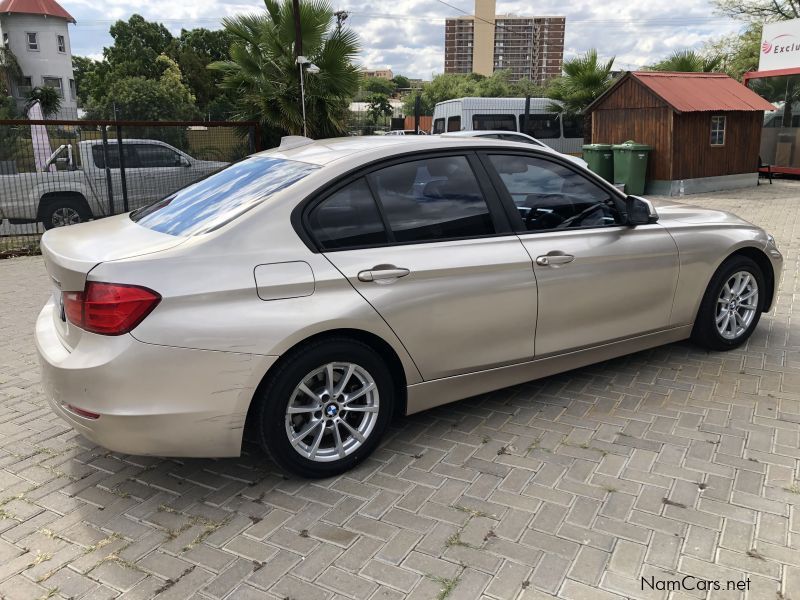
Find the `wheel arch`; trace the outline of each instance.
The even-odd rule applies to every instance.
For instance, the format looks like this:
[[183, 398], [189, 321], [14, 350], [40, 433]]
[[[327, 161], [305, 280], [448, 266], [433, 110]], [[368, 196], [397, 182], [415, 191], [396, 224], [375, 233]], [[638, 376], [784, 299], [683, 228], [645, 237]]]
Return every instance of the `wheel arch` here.
[[771, 262], [768, 256], [759, 248], [752, 246], [747, 246], [738, 249], [725, 258], [721, 265], [731, 258], [737, 256], [743, 256], [749, 258], [755, 262], [761, 270], [764, 277], [766, 287], [762, 312], [767, 312], [771, 309], [775, 294], [775, 273]]
[[402, 416], [406, 414], [407, 406], [407, 380], [402, 361], [390, 344], [375, 334], [364, 330], [352, 328], [337, 328], [316, 333], [296, 343], [283, 352], [278, 360], [273, 363], [261, 379], [250, 400], [248, 408], [245, 426], [245, 437], [249, 437], [248, 432], [252, 422], [252, 415], [255, 404], [255, 400], [280, 365], [291, 359], [291, 355], [298, 351], [308, 344], [328, 339], [347, 338], [361, 342], [373, 349], [386, 363], [390, 370], [395, 387], [397, 401], [394, 410], [394, 416]]
[[93, 212], [86, 197], [83, 193], [75, 191], [60, 191], [56, 192], [46, 192], [40, 196], [37, 212], [37, 219], [41, 221], [46, 207], [60, 200], [76, 200], [83, 203], [86, 209], [91, 213]]

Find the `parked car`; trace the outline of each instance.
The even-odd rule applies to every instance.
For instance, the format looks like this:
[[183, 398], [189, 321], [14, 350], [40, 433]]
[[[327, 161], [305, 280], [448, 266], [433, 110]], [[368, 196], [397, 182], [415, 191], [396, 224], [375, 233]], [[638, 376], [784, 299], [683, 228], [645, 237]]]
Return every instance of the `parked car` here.
[[407, 136], [422, 135], [428, 135], [428, 133], [422, 130], [417, 131], [413, 129], [408, 129], [404, 130], [392, 130], [385, 133], [385, 135], [398, 136], [404, 136], [409, 135]]
[[[118, 147], [116, 141], [110, 142], [107, 153], [101, 140], [85, 140], [77, 144], [81, 162], [79, 167], [65, 156], [63, 170], [0, 175], [0, 218], [7, 218], [13, 223], [42, 222], [46, 229], [79, 223], [94, 218], [111, 214], [109, 203], [108, 184], [110, 177], [116, 213], [123, 210], [122, 182]], [[139, 208], [214, 172], [230, 163], [198, 160], [164, 142], [144, 139], [125, 139], [123, 143], [125, 174], [130, 209]]]
[[415, 413], [452, 401], [687, 338], [710, 350], [741, 347], [772, 303], [783, 260], [772, 236], [730, 213], [624, 195], [597, 176], [552, 151], [495, 140], [421, 135], [414, 139], [370, 137], [298, 142], [257, 154], [133, 213], [46, 232], [40, 245], [54, 289], [36, 324], [35, 338], [42, 365], [44, 387], [52, 409], [85, 437], [116, 452], [190, 456], [235, 456], [240, 453], [245, 426], [283, 469], [307, 477], [327, 477], [354, 467], [374, 450], [393, 415]]
[[[557, 152], [542, 142], [528, 135], [522, 133], [502, 130], [480, 131], [472, 130], [466, 131], [461, 131], [442, 134], [449, 137], [474, 137], [488, 139], [496, 139], [513, 142], [530, 144], [549, 151]], [[588, 168], [588, 163], [579, 157], [567, 154], [561, 154], [567, 159], [584, 168]]]

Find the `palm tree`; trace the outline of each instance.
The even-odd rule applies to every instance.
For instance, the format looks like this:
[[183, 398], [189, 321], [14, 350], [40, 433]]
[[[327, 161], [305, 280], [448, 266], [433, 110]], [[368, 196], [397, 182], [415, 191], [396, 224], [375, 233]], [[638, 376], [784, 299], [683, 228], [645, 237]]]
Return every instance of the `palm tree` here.
[[[232, 91], [236, 101], [235, 119], [260, 121], [269, 132], [300, 134], [303, 128], [299, 70], [294, 51], [295, 32], [291, 0], [264, 0], [266, 12], [223, 19], [224, 27], [234, 40], [230, 50], [231, 60], [212, 63], [209, 68], [220, 70], [224, 76], [221, 87]], [[332, 7], [324, 0], [310, 0], [299, 4], [303, 55], [320, 68], [318, 73], [305, 75], [305, 90], [308, 136], [322, 138], [337, 135], [345, 132], [349, 102], [359, 88], [359, 72], [352, 62], [358, 51], [358, 38], [350, 29], [336, 27]]]
[[35, 103], [39, 103], [44, 118], [48, 118], [57, 114], [61, 107], [61, 97], [55, 88], [45, 86], [43, 87], [35, 87], [26, 95], [26, 110], [29, 110]]
[[[582, 114], [587, 107], [610, 87], [613, 79], [612, 73], [614, 57], [605, 62], [600, 62], [596, 49], [590, 49], [585, 55], [566, 60], [563, 65], [563, 75], [553, 80], [547, 90], [547, 95], [550, 99], [558, 101], [551, 104], [550, 110], [570, 116]], [[591, 120], [589, 115], [584, 115], [584, 135], [589, 142], [591, 135]]]
[[703, 56], [692, 50], [679, 50], [674, 52], [667, 58], [660, 61], [650, 68], [655, 71], [688, 72], [717, 72], [722, 68], [723, 57], [718, 55], [714, 56]]

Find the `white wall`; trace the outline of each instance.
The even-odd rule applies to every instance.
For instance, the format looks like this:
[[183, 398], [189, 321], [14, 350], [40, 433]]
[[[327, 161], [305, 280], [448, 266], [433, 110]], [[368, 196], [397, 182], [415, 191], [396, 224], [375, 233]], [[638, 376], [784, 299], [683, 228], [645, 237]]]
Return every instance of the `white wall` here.
[[[73, 79], [72, 59], [67, 20], [36, 15], [8, 14], [0, 16], [0, 41], [3, 34], [8, 34], [9, 47], [19, 62], [24, 76], [31, 77], [33, 87], [42, 86], [44, 77], [56, 77], [62, 80], [64, 96], [59, 117], [64, 118], [77, 118], [77, 103], [71, 92], [69, 81]], [[34, 32], [38, 34], [39, 51], [28, 50], [27, 32]], [[58, 52], [57, 35], [64, 35], [66, 47], [64, 53]], [[18, 97], [20, 105], [24, 102], [20, 97], [25, 95], [14, 89], [14, 95]]]

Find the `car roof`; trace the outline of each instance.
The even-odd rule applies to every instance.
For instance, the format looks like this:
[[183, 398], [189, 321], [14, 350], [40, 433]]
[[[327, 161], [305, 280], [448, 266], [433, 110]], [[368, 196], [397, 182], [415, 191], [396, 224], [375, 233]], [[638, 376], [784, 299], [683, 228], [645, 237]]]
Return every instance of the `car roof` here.
[[502, 134], [515, 135], [531, 139], [535, 139], [528, 135], [517, 131], [509, 130], [464, 130], [460, 131], [446, 132], [439, 135], [450, 137], [478, 137], [488, 135], [495, 135]]
[[531, 147], [527, 144], [482, 138], [455, 136], [448, 137], [440, 136], [407, 136], [394, 135], [390, 136], [363, 136], [334, 138], [319, 140], [308, 140], [286, 148], [279, 147], [260, 152], [255, 156], [268, 156], [321, 165], [326, 165], [336, 161], [378, 151], [391, 154], [394, 149], [398, 153], [467, 147], [506, 146], [513, 144], [519, 147]]

